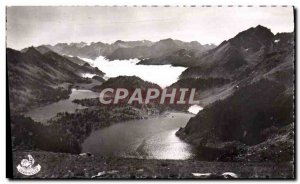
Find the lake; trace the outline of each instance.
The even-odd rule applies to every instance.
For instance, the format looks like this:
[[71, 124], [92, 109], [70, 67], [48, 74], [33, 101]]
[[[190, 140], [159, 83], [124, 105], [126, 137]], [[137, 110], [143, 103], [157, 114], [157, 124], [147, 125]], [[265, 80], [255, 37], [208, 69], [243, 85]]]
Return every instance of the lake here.
[[49, 120], [57, 115], [57, 113], [66, 112], [72, 113], [76, 111], [76, 109], [83, 109], [87, 107], [71, 102], [75, 99], [94, 98], [99, 97], [99, 93], [88, 90], [76, 89], [72, 89], [70, 96], [68, 99], [58, 101], [58, 102], [53, 103], [37, 108], [31, 110], [24, 115], [30, 117], [35, 121], [45, 123]]
[[193, 114], [178, 112], [168, 112], [163, 115], [153, 118], [123, 122], [118, 123], [106, 128], [95, 131], [82, 143], [82, 152], [88, 152], [99, 155], [108, 156], [133, 157], [136, 158], [159, 159], [188, 159], [193, 157], [193, 147], [180, 139], [174, 134], [180, 127], [184, 127], [190, 118], [194, 116]]

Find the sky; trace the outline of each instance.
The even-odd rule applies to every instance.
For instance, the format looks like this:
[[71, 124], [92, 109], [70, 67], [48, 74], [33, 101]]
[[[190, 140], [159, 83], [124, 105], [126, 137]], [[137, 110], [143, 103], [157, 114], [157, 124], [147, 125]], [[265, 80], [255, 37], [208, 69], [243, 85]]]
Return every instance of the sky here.
[[203, 44], [208, 44], [213, 43], [217, 45], [223, 41], [231, 38], [243, 30], [260, 25], [270, 28], [273, 33], [284, 32], [291, 32], [294, 30], [293, 9], [291, 6], [287, 7], [219, 7], [215, 6], [209, 7], [133, 7], [69, 6], [54, 6], [32, 7], [7, 7], [7, 47], [15, 49], [21, 49], [30, 46], [36, 46], [44, 44], [49, 44], [79, 42], [98, 42], [111, 43], [117, 40], [131, 41], [136, 40], [145, 40], [156, 41], [167, 38], [178, 39], [184, 41], [197, 41]]

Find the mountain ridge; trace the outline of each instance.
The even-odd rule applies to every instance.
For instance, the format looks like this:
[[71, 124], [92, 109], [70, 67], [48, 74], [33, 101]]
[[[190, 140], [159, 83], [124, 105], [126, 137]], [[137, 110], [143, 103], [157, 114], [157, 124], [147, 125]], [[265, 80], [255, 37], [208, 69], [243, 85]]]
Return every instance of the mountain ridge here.
[[[180, 138], [196, 146], [202, 159], [225, 161], [231, 161], [248, 160], [261, 162], [262, 161], [273, 161], [278, 162], [293, 161], [293, 154], [294, 108], [293, 100], [294, 96], [294, 64], [295, 60], [294, 53], [294, 33], [280, 33], [275, 35], [269, 32], [270, 30], [261, 26], [258, 26], [242, 32], [235, 37], [225, 41], [217, 47], [209, 51], [206, 55], [202, 57], [197, 66], [190, 67], [182, 73], [181, 80], [192, 81], [191, 79], [207, 79], [220, 77], [229, 79], [228, 83], [221, 90], [225, 91], [231, 88], [230, 93], [219, 93], [216, 98], [194, 117], [190, 119], [187, 125], [176, 133]], [[237, 61], [243, 61], [243, 65], [230, 68], [225, 68], [230, 63], [234, 63]], [[237, 53], [240, 59], [237, 59]]]
[[[68, 55], [86, 58], [95, 59], [100, 56], [103, 56], [110, 60], [118, 59], [123, 60], [123, 59], [138, 58], [158, 57], [167, 54], [163, 52], [173, 53], [172, 52], [180, 49], [199, 50], [203, 51], [208, 50], [216, 46], [209, 44], [201, 45], [198, 41], [186, 42], [178, 40], [174, 40], [169, 38], [153, 42], [148, 40], [134, 41], [126, 41], [118, 40], [110, 44], [106, 43], [98, 42], [92, 42], [88, 44], [84, 42], [74, 43], [58, 43], [54, 45], [43, 45], [35, 47], [38, 49], [47, 48], [62, 55]], [[20, 51], [24, 52], [28, 48], [25, 48]]]
[[83, 73], [93, 73], [103, 78], [104, 73], [97, 68], [85, 65], [79, 65], [64, 57], [52, 51], [47, 52], [43, 54], [31, 46], [24, 52], [17, 51], [9, 48], [6, 49], [7, 59], [6, 61], [8, 70], [9, 103], [12, 109], [17, 112], [20, 111], [25, 111], [32, 107], [43, 104], [60, 100], [61, 99], [67, 98], [70, 93], [70, 87], [76, 83], [87, 83], [91, 80], [89, 79], [81, 77]]

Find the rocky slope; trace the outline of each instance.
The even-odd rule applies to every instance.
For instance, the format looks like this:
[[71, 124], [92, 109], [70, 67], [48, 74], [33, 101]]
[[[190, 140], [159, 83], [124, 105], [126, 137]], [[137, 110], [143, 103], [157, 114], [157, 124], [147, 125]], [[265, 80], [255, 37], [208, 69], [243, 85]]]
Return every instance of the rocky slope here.
[[[232, 179], [232, 177], [221, 175], [226, 172], [232, 172], [237, 175], [237, 178], [254, 178], [258, 179], [279, 178], [287, 178], [291, 179], [296, 177], [293, 174], [294, 166], [290, 163], [279, 163], [281, 164], [260, 162], [261, 163], [250, 163], [218, 162], [209, 162], [193, 160], [152, 160], [125, 158], [105, 158], [95, 155], [73, 155], [62, 153], [58, 153], [38, 151], [19, 151], [13, 152], [13, 173], [12, 177], [16, 179], [21, 178], [32, 178], [55, 179], [59, 178], [88, 179], [207, 179]], [[41, 171], [33, 176], [24, 176], [17, 171], [16, 167], [22, 159], [26, 158], [29, 153], [35, 158], [35, 163], [41, 165]]]
[[258, 25], [260, 26], [243, 31], [227, 41], [222, 42], [219, 46], [207, 52], [197, 59], [193, 67], [188, 68], [187, 70], [182, 73], [181, 78], [196, 77], [204, 77], [202, 78], [211, 77], [219, 77], [231, 79], [240, 74], [250, 70], [254, 68], [258, 64], [262, 62], [267, 56], [279, 54], [283, 55], [285, 51], [292, 50], [293, 45], [293, 33], [281, 33], [274, 35], [268, 28]]
[[79, 65], [64, 57], [54, 52], [50, 51], [42, 53], [30, 46], [25, 52], [21, 52], [11, 49], [6, 49], [7, 59], [8, 82], [9, 90], [9, 101], [12, 112], [17, 111], [25, 111], [29, 108], [68, 97], [70, 90], [70, 86], [76, 83], [86, 83], [90, 82], [89, 79], [81, 77], [83, 73], [93, 73], [101, 77], [105, 74], [97, 68], [85, 65]]
[[[207, 154], [203, 153], [199, 154], [204, 158], [208, 157], [213, 160], [237, 160], [250, 157], [254, 160], [284, 161], [288, 160], [293, 161], [293, 142], [294, 106], [293, 102], [294, 96], [294, 50], [293, 33], [286, 33], [274, 35], [266, 28], [259, 26], [240, 33], [235, 37], [223, 43], [201, 59], [197, 67], [192, 67], [183, 72], [181, 77], [187, 81], [191, 77], [206, 77], [216, 74], [227, 77], [232, 80], [229, 85], [233, 86], [231, 93], [221, 100], [214, 101], [190, 120], [186, 126], [178, 131], [177, 135], [186, 141], [198, 146], [199, 151], [206, 150]], [[277, 130], [267, 135], [265, 133], [271, 130]], [[269, 150], [268, 154], [264, 154], [263, 150]], [[242, 62], [242, 66], [234, 64]], [[200, 71], [208, 71], [204, 74]], [[227, 65], [234, 66], [228, 68]], [[235, 54], [230, 52], [234, 50]], [[237, 60], [236, 57], [242, 58]]]

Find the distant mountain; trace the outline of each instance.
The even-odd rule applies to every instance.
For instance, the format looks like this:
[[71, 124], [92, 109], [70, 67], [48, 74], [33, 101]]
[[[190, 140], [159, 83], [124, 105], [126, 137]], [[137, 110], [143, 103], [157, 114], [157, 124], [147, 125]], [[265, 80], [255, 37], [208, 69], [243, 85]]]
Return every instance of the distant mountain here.
[[[70, 90], [70, 86], [75, 83], [89, 82], [89, 80], [80, 76], [84, 73], [93, 73], [99, 76], [103, 77], [103, 72], [96, 68], [85, 65], [81, 66], [58, 54], [52, 51], [50, 51], [43, 53], [32, 47], [31, 47], [21, 52], [8, 48], [6, 49], [7, 59], [8, 82], [9, 90], [9, 98], [11, 109], [17, 111], [26, 111], [29, 107], [37, 106], [64, 98], [68, 97]], [[38, 47], [39, 50], [44, 47]]]
[[144, 65], [161, 65], [170, 64], [174, 66], [181, 66], [188, 67], [193, 66], [196, 61], [197, 63], [197, 56], [202, 54], [203, 52], [204, 51], [188, 50], [184, 49], [180, 49], [170, 53], [169, 52], [165, 55], [159, 57], [155, 57], [143, 59], [137, 64]]
[[100, 42], [93, 42], [90, 44], [84, 43], [86, 42], [74, 43], [59, 43], [53, 46], [51, 45], [42, 45], [42, 47], [46, 47], [62, 55], [67, 55], [81, 57], [86, 58], [95, 59], [100, 56], [104, 56], [106, 57], [118, 49], [123, 48], [130, 48], [144, 46], [149, 46], [153, 43], [151, 42], [146, 40], [140, 41], [129, 41], [127, 42], [119, 40], [111, 44], [108, 44]]
[[104, 55], [108, 52], [110, 48], [107, 48], [107, 44], [101, 43], [102, 42], [98, 42], [96, 43], [92, 43], [89, 45], [88, 45], [85, 43], [78, 43], [80, 44], [73, 43], [70, 44], [66, 43], [59, 43], [53, 46], [51, 45], [42, 45], [46, 47], [47, 47], [55, 52], [56, 52], [62, 55], [67, 55], [79, 57], [89, 58], [94, 59], [98, 57], [100, 55]]
[[123, 48], [125, 47], [119, 48], [117, 49], [106, 57], [107, 59], [112, 60], [117, 60], [122, 59], [120, 60], [128, 59], [139, 58], [150, 57], [150, 51], [148, 46], [137, 46], [135, 47], [129, 47]]
[[147, 40], [137, 41], [126, 41], [118, 40], [112, 44], [111, 45], [115, 47], [124, 48], [131, 48], [141, 46], [151, 46], [153, 43], [152, 42]]
[[197, 58], [206, 51], [214, 47], [214, 45], [206, 45], [204, 46], [199, 43], [195, 41], [191, 42], [185, 42], [178, 40], [169, 39], [165, 39], [154, 43], [149, 47], [130, 48], [118, 49], [107, 58], [110, 59], [120, 59], [123, 55], [127, 56], [126, 59], [133, 58], [140, 58], [142, 61], [137, 64], [150, 65], [159, 65], [170, 64], [176, 66], [192, 66]]
[[[187, 50], [187, 52], [193, 52], [198, 54], [211, 49], [215, 47], [213, 44], [209, 45], [202, 45], [198, 42], [195, 41], [191, 42], [185, 42], [178, 40], [174, 40], [169, 38], [156, 42], [152, 42], [147, 40], [137, 41], [124, 41], [118, 40], [112, 44], [108, 44], [99, 42], [88, 44], [83, 42], [66, 44], [68, 43], [59, 43], [53, 46], [51, 45], [42, 45], [35, 48], [43, 53], [46, 52], [46, 49], [49, 49], [59, 54], [64, 55], [94, 59], [100, 56], [103, 56], [110, 60], [120, 60], [136, 58], [143, 59], [150, 58], [154, 59], [163, 60], [160, 58], [172, 56], [174, 52], [179, 52], [179, 50]], [[172, 64], [173, 61], [169, 61], [164, 63]], [[21, 51], [26, 51], [27, 47]], [[159, 63], [158, 61], [155, 61], [154, 64]], [[178, 58], [175, 62], [179, 62]], [[151, 63], [150, 59], [148, 62]], [[183, 59], [180, 60], [183, 61]]]

